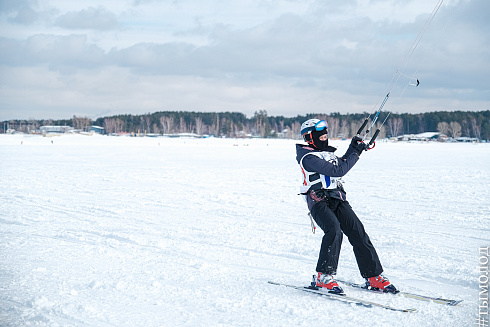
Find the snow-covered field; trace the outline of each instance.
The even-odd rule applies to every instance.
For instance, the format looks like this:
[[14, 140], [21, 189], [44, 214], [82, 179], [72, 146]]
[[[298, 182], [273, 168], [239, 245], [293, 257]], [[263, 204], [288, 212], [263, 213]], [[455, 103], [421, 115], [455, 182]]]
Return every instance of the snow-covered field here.
[[[360, 161], [344, 179], [350, 203], [365, 225], [385, 268], [385, 274], [399, 289], [463, 300], [460, 306], [451, 307], [385, 294], [374, 294], [343, 287], [351, 295], [395, 306], [417, 308], [416, 313], [399, 313], [377, 308], [364, 308], [266, 283], [270, 280], [300, 285], [308, 283], [315, 268], [322, 232], [312, 234], [305, 204], [298, 194], [301, 175], [295, 159], [295, 142], [290, 140], [265, 140], [136, 138], [76, 135], [47, 138], [38, 136], [0, 135], [0, 326], [369, 326], [473, 326], [478, 316], [478, 269], [479, 247], [490, 246], [490, 144], [420, 144], [379, 142], [374, 150], [363, 154]], [[361, 282], [350, 244], [345, 238], [337, 277]], [[342, 155], [349, 141], [333, 141]]]

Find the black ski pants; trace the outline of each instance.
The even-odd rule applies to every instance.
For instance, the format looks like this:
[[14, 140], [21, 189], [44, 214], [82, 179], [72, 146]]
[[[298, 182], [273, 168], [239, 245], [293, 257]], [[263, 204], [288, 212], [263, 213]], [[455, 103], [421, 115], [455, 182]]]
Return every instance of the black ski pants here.
[[342, 242], [343, 234], [347, 236], [349, 241], [352, 246], [360, 272], [362, 277], [367, 278], [380, 275], [383, 269], [375, 249], [361, 222], [347, 201], [334, 198], [329, 198], [315, 203], [311, 208], [311, 213], [318, 226], [325, 232], [322, 241], [316, 271], [332, 275], [336, 274]]

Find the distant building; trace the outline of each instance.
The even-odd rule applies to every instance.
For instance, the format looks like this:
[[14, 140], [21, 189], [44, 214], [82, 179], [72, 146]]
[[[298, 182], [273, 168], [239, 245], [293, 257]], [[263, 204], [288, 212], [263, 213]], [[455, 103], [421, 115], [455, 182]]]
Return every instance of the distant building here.
[[90, 127], [89, 132], [94, 132], [100, 134], [105, 134], [105, 128], [98, 126], [91, 126], [91, 129]]
[[164, 137], [177, 138], [203, 138], [203, 136], [195, 133], [178, 133], [176, 134], [163, 134]]
[[461, 142], [471, 143], [475, 143], [479, 142], [479, 139], [475, 138], [465, 137], [459, 137], [454, 139], [456, 140], [454, 141]]
[[430, 141], [434, 141], [438, 139], [438, 138], [442, 136], [442, 134], [437, 132], [424, 132], [426, 133], [404, 135], [398, 136], [397, 139], [399, 141], [419, 141], [423, 142]]
[[69, 126], [43, 126], [39, 128], [41, 129], [40, 130], [43, 135], [50, 134], [60, 134], [73, 131], [74, 129], [73, 127]]

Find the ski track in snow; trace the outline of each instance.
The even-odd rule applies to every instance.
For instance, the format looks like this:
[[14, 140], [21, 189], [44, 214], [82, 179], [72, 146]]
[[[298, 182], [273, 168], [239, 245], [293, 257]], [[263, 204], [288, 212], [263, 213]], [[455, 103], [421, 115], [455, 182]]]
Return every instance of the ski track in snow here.
[[[344, 179], [349, 201], [364, 224], [378, 252], [388, 277], [399, 288], [406, 291], [464, 300], [460, 306], [451, 307], [385, 294], [373, 294], [345, 287], [349, 295], [395, 306], [417, 308], [417, 313], [398, 313], [376, 308], [357, 307], [287, 288], [268, 284], [268, 280], [298, 285], [308, 284], [314, 271], [323, 232], [312, 234], [305, 204], [298, 194], [301, 173], [295, 160], [295, 141], [254, 139], [191, 139], [137, 138], [67, 135], [54, 138], [20, 135], [0, 135], [0, 326], [303, 326], [471, 326], [478, 316], [478, 248], [490, 245], [489, 220], [490, 144], [378, 143], [375, 149], [366, 153]], [[345, 237], [338, 272], [339, 278], [362, 282], [350, 245]], [[331, 141], [343, 155], [349, 141]]]

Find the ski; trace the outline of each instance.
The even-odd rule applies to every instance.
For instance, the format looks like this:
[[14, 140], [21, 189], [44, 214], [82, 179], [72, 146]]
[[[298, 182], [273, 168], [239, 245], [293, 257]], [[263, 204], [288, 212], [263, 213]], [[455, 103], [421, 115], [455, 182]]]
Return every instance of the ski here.
[[[392, 294], [399, 294], [405, 297], [415, 299], [417, 300], [430, 302], [431, 301], [435, 303], [447, 305], [451, 306], [455, 306], [464, 301], [462, 300], [457, 300], [445, 299], [443, 298], [424, 295], [401, 291], [397, 293], [389, 293]], [[336, 279], [336, 281], [348, 286], [361, 289], [367, 291], [371, 292], [386, 293], [382, 291], [377, 289], [371, 289], [367, 287], [367, 286], [363, 284], [359, 284], [347, 281]], [[385, 292], [388, 293], [390, 292]]]
[[292, 285], [280, 283], [270, 281], [267, 283], [274, 285], [283, 286], [314, 294], [327, 297], [330, 299], [340, 301], [345, 303], [349, 303], [365, 307], [378, 307], [386, 309], [393, 311], [404, 312], [413, 312], [417, 310], [412, 308], [406, 309], [401, 309], [375, 302], [368, 301], [363, 299], [356, 298], [348, 296], [343, 293], [342, 294], [325, 292], [318, 288], [310, 286], [309, 287]]

